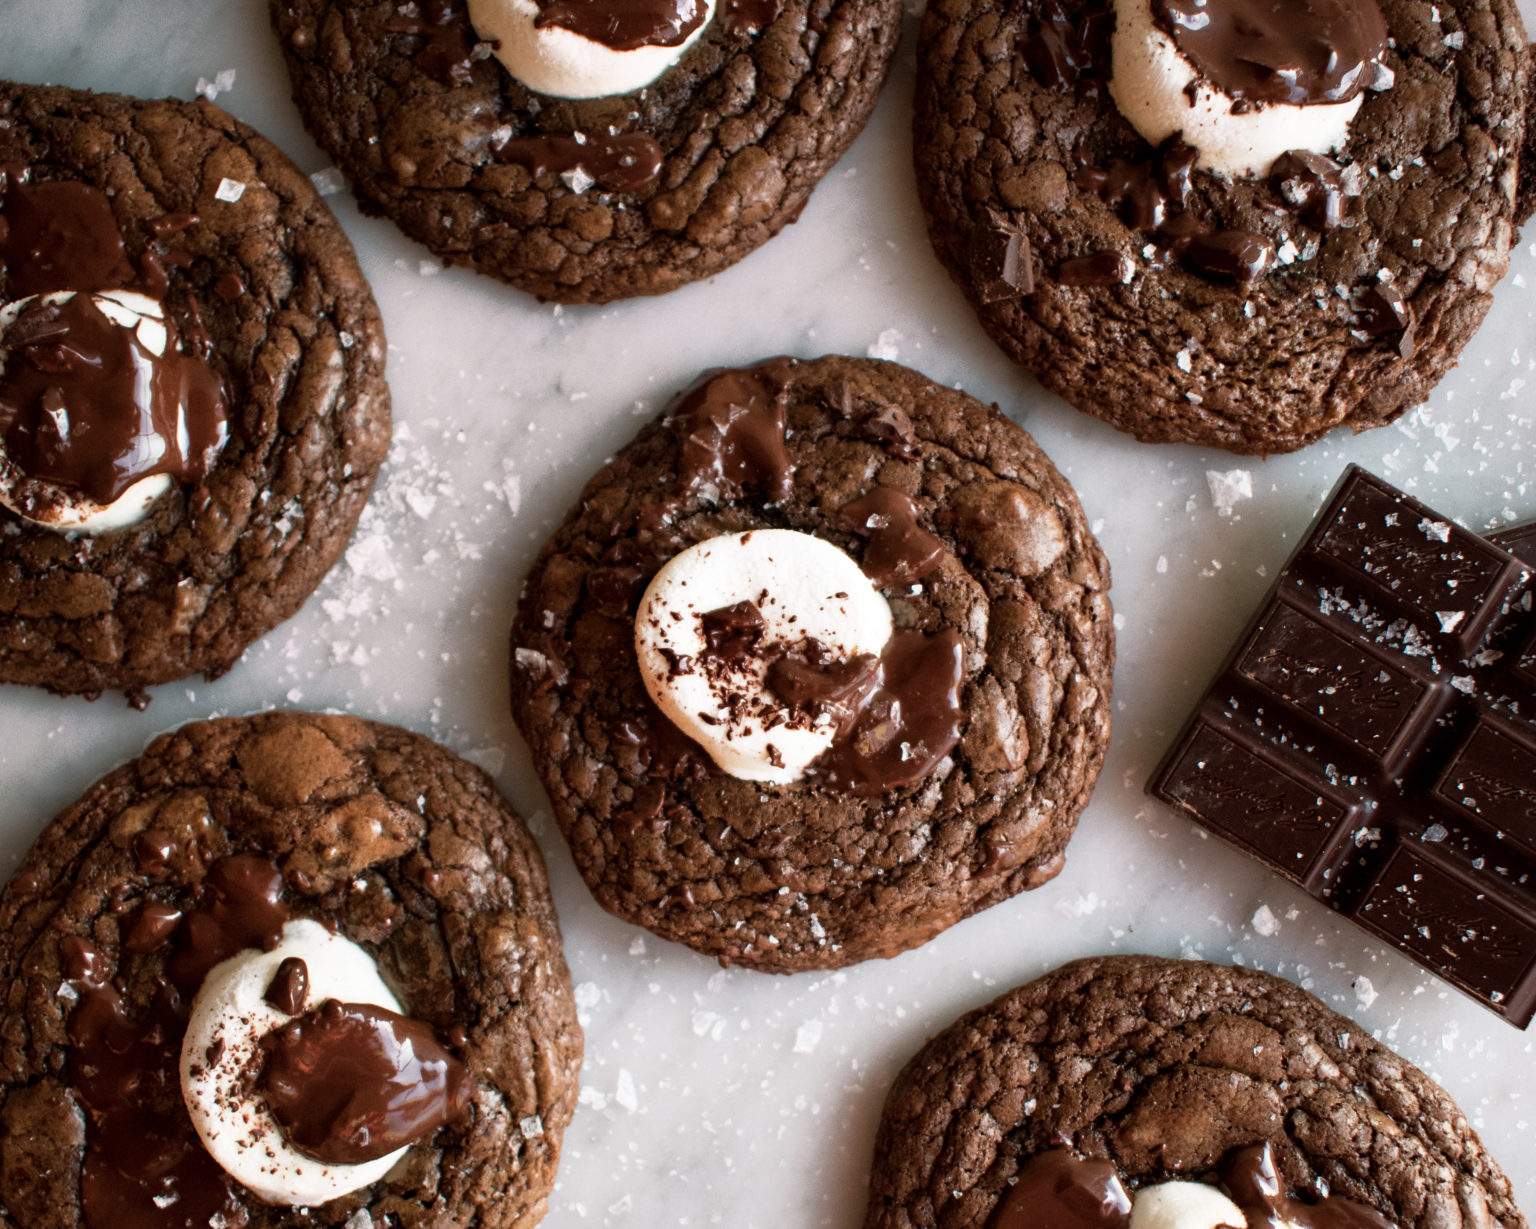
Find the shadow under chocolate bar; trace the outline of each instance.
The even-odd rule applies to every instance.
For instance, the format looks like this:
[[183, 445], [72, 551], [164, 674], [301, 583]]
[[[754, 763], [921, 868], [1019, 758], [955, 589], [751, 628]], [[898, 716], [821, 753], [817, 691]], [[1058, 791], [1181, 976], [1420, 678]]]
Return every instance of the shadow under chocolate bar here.
[[1521, 1028], [1536, 1014], [1536, 612], [1533, 608], [1536, 524], [1481, 539], [1358, 467], [1349, 468], [1147, 789], [1211, 831], [1230, 841]]

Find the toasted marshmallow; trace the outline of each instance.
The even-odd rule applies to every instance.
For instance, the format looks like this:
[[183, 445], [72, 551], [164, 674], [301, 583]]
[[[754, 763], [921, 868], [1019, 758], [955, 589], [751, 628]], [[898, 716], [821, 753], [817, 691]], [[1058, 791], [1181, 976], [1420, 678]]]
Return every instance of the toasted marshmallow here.
[[[893, 631], [889, 605], [851, 557], [826, 540], [791, 530], [760, 530], [709, 539], [677, 555], [660, 570], [643, 595], [636, 619], [636, 645], [643, 681], [655, 703], [681, 730], [703, 746], [724, 772], [741, 779], [783, 784], [799, 780], [811, 762], [831, 746], [836, 726], [830, 717], [815, 719], [786, 707], [765, 686], [773, 648], [794, 648], [812, 640], [834, 661], [880, 652]], [[729, 660], [708, 654], [703, 616], [744, 603], [754, 607], [763, 622], [754, 651]]]
[[1232, 1200], [1214, 1187], [1194, 1182], [1172, 1181], [1139, 1189], [1134, 1196], [1129, 1229], [1246, 1229], [1247, 1223], [1245, 1216]]
[[[100, 504], [77, 490], [25, 475], [4, 456], [4, 441], [0, 439], [0, 503], [30, 523], [59, 532], [93, 535], [124, 528], [144, 519], [152, 505], [175, 484], [169, 474], [155, 474], [138, 481], [110, 504]], [[160, 302], [133, 291], [111, 290], [90, 295], [96, 307], [115, 324], [134, 333], [140, 345], [157, 358], [165, 355], [169, 335]], [[63, 291], [16, 300], [0, 308], [0, 373], [4, 372], [6, 361], [4, 334], [31, 303], [61, 304], [72, 300], [77, 292]]]
[[644, 88], [670, 68], [703, 33], [713, 17], [717, 0], [687, 0], [695, 14], [702, 8], [705, 15], [684, 41], [674, 46], [647, 45], [621, 51], [567, 29], [553, 26], [535, 27], [541, 8], [531, 0], [469, 0], [469, 18], [480, 38], [495, 45], [495, 54], [510, 74], [530, 90], [555, 97], [577, 99], [619, 96]]
[[318, 1205], [379, 1181], [405, 1153], [404, 1147], [376, 1160], [358, 1164], [327, 1164], [299, 1152], [286, 1140], [255, 1085], [262, 1038], [293, 1019], [265, 999], [280, 964], [290, 956], [303, 960], [309, 973], [305, 1011], [329, 999], [372, 1005], [400, 1014], [403, 1009], [378, 974], [374, 960], [363, 949], [306, 918], [286, 923], [279, 946], [270, 951], [247, 949], [211, 969], [192, 1004], [180, 1060], [183, 1097], [194, 1126], [208, 1152], [231, 1177], [269, 1203], [292, 1206]]
[[1155, 24], [1149, 0], [1113, 0], [1116, 22], [1112, 45], [1112, 76], [1108, 89], [1120, 112], [1150, 144], [1157, 145], [1177, 133], [1198, 152], [1198, 168], [1236, 177], [1264, 176], [1282, 153], [1297, 149], [1325, 155], [1343, 146], [1348, 140], [1349, 126], [1363, 102], [1363, 93], [1346, 102], [1299, 105], [1272, 103], [1234, 111], [1234, 101], [1208, 81], [1180, 51], [1172, 38]]

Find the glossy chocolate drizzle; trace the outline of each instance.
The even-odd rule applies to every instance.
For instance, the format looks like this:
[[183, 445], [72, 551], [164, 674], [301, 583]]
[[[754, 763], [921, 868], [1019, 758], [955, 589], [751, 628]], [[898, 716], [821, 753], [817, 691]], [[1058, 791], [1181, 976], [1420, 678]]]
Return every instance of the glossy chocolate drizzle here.
[[1385, 20], [1373, 0], [1165, 0], [1151, 0], [1152, 17], [1202, 75], [1240, 106], [1277, 103], [1301, 106], [1345, 102], [1357, 96], [1372, 82], [1373, 66], [1386, 53], [1388, 33]]
[[71, 180], [32, 184], [11, 182], [4, 196], [4, 227], [0, 227], [0, 262], [4, 267], [5, 299], [12, 301], [50, 291], [70, 289], [88, 291], [130, 287], [137, 276], [125, 253], [122, 236], [105, 193], [91, 186]]
[[439, 1043], [429, 1025], [375, 1006], [328, 1001], [263, 1038], [261, 1045], [266, 1059], [258, 1084], [287, 1140], [299, 1150], [326, 1163], [354, 1164], [380, 1158], [426, 1135], [456, 1117], [466, 1105], [473, 1085], [467, 1069]]
[[[1113, 1162], [1099, 1159], [1083, 1159], [1060, 1147], [1036, 1154], [1027, 1161], [989, 1219], [987, 1229], [1129, 1229], [1133, 1203]], [[1308, 1203], [1287, 1195], [1280, 1179], [1271, 1143], [1267, 1141], [1231, 1152], [1218, 1167], [1221, 1187], [1243, 1214], [1249, 1229], [1268, 1229], [1287, 1223], [1306, 1229], [1396, 1229], [1395, 1223], [1364, 1204], [1333, 1195]]]
[[1129, 1224], [1132, 1202], [1113, 1163], [1105, 1160], [1081, 1159], [1064, 1150], [1054, 1149], [1037, 1154], [1027, 1162], [988, 1223], [988, 1229], [1125, 1229]]
[[167, 344], [163, 356], [152, 353], [137, 334], [109, 320], [87, 293], [77, 293], [63, 304], [35, 298], [5, 333], [6, 364], [0, 383], [0, 428], [7, 454], [29, 477], [76, 489], [101, 505], [111, 504], [136, 482], [162, 472], [185, 486], [202, 480], [227, 440], [227, 409], [221, 380], [201, 359], [178, 352], [174, 323], [166, 321]]
[[[871, 678], [857, 683], [863, 698], [847, 726], [840, 731], [831, 748], [812, 763], [808, 776], [855, 795], [878, 795], [921, 781], [959, 742], [963, 716], [959, 695], [963, 678], [963, 649], [958, 632], [948, 629], [932, 635], [914, 630], [895, 630], [873, 665]], [[832, 685], [847, 688], [848, 680], [828, 679]]]
[[[187, 486], [203, 479], [228, 438], [228, 406], [223, 382], [205, 361], [209, 347], [192, 303], [191, 324], [183, 337], [167, 315], [165, 352], [157, 356], [131, 331], [109, 321], [88, 292], [129, 288], [160, 300], [168, 289], [163, 267], [148, 250], [138, 275], [129, 263], [109, 199], [100, 189], [78, 182], [30, 183], [8, 174], [0, 230], [0, 255], [7, 298], [14, 300], [58, 292], [75, 292], [67, 302], [49, 303], [39, 297], [22, 310], [3, 336], [5, 359], [0, 381], [0, 432], [8, 457], [27, 477], [81, 491], [96, 503], [109, 504], [140, 479], [162, 473]], [[197, 223], [193, 215], [171, 214], [150, 225], [150, 234], [161, 240]], [[22, 488], [17, 493], [22, 500], [56, 501], [56, 494]]]
[[606, 192], [636, 192], [652, 182], [660, 175], [664, 159], [660, 144], [649, 133], [632, 132], [608, 136], [579, 136], [575, 134], [558, 134], [510, 138], [492, 148], [499, 160], [524, 166], [535, 179], [545, 175], [581, 171]]
[[[83, 1217], [89, 1229], [200, 1229], [218, 1216], [233, 1226], [244, 1222], [244, 1210], [224, 1173], [203, 1148], [186, 1115], [180, 1088], [179, 1062], [188, 1004], [208, 969], [240, 948], [275, 944], [287, 915], [277, 868], [261, 857], [241, 856], [219, 860], [208, 870], [202, 903], [178, 926], [172, 910], [146, 903], [129, 926], [123, 947], [129, 952], [155, 950], [179, 930], [179, 943], [145, 1017], [130, 1019], [106, 962], [91, 944], [71, 936], [59, 944], [64, 973], [74, 982], [80, 1000], [68, 1020], [70, 1084], [87, 1114], [86, 1148], [81, 1180]], [[144, 917], [154, 917], [153, 943], [132, 943]]]
[[666, 422], [679, 443], [678, 479], [683, 494], [721, 500], [738, 499], [748, 490], [759, 492], [769, 504], [782, 502], [790, 493], [794, 471], [785, 441], [787, 414], [784, 393], [786, 375], [783, 359], [754, 367], [710, 373], [684, 394]]
[[947, 551], [940, 539], [918, 526], [918, 506], [906, 493], [892, 486], [877, 486], [873, 490], [843, 506], [839, 512], [840, 519], [851, 528], [869, 536], [860, 567], [878, 589], [911, 584], [934, 571]]
[[540, 13], [534, 23], [536, 28], [562, 28], [620, 53], [648, 46], [674, 47], [682, 44], [702, 25], [708, 13], [707, 7], [698, 0], [535, 0]]

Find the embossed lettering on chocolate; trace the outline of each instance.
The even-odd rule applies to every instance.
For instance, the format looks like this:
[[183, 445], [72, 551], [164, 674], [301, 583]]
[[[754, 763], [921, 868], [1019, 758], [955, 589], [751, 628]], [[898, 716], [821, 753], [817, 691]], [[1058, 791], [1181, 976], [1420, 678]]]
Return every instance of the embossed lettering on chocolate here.
[[[1109, 730], [1114, 640], [1107, 564], [1072, 489], [1026, 432], [998, 411], [895, 364], [835, 356], [709, 373], [597, 473], [531, 568], [512, 633], [512, 703], [580, 873], [609, 911], [725, 962], [778, 972], [834, 967], [905, 951], [974, 913], [1044, 883], [1058, 872], [1101, 765]], [[755, 574], [728, 596], [653, 610], [649, 578], [687, 553], [727, 552], [784, 530], [844, 561], [872, 592], [835, 589], [830, 606], [871, 598], [888, 620], [884, 644], [834, 654], [781, 618], [788, 584], [761, 590]], [[713, 706], [694, 735], [709, 742], [750, 709], [766, 749], [759, 779], [735, 776], [661, 710], [665, 700], [680, 723], [700, 712], [674, 704], [664, 679], [712, 678], [695, 703]], [[637, 654], [637, 608], [650, 613], [646, 627], [700, 625], [698, 644], [645, 674]], [[788, 776], [773, 773], [774, 736], [823, 729], [826, 748]]]
[[1536, 620], [1532, 566], [1494, 542], [1481, 538], [1355, 466], [1344, 477], [1148, 789], [1522, 1028], [1536, 1013]]
[[[489, 34], [473, 28], [468, 0], [424, 0], [406, 16], [396, 0], [268, 0], [299, 106], [314, 137], [348, 177], [364, 211], [385, 216], [444, 261], [493, 276], [547, 300], [579, 304], [658, 294], [718, 272], [746, 256], [797, 217], [815, 185], [860, 133], [874, 105], [901, 30], [900, 0], [720, 0], [715, 17], [676, 63], [645, 87], [606, 97], [555, 97], [526, 88], [498, 60]], [[666, 24], [673, 5], [557, 4], [543, 0], [539, 24], [573, 25], [559, 14], [588, 14], [575, 24], [591, 28], [593, 12], [625, 27], [645, 13]]]

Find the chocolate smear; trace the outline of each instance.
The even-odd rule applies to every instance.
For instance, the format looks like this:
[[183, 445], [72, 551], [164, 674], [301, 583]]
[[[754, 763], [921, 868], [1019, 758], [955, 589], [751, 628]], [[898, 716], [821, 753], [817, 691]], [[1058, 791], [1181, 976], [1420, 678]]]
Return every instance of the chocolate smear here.
[[355, 1164], [377, 1159], [427, 1136], [461, 1114], [474, 1084], [465, 1066], [443, 1047], [427, 1024], [375, 1006], [329, 1000], [262, 1039], [265, 1062], [257, 1084], [284, 1135], [295, 1148], [326, 1163]]

